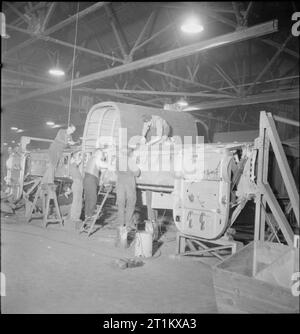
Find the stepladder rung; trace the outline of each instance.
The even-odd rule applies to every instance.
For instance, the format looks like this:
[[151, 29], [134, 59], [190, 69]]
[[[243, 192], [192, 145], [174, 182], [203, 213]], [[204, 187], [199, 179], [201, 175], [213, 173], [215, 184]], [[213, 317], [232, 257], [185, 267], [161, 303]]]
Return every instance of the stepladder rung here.
[[102, 200], [100, 205], [98, 206], [97, 207], [96, 213], [93, 215], [91, 220], [89, 221], [91, 222], [84, 221], [80, 230], [79, 233], [84, 232], [88, 233], [88, 237], [89, 236], [97, 229], [93, 228], [95, 227], [95, 224], [100, 217], [102, 213], [102, 210], [105, 204], [106, 200], [107, 200], [112, 189], [112, 186], [110, 186], [106, 192]]

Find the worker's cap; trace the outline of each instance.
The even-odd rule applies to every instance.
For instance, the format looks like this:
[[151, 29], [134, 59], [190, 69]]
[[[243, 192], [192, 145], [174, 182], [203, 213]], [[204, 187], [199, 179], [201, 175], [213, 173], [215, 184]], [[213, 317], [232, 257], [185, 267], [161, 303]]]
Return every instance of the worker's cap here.
[[152, 116], [148, 114], [143, 114], [142, 117], [143, 122], [149, 122], [152, 118]]

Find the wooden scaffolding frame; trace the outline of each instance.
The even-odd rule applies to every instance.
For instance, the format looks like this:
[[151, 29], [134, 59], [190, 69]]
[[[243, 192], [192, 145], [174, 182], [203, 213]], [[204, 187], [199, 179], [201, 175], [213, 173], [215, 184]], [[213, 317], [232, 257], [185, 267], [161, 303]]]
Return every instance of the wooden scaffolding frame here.
[[[255, 227], [254, 234], [254, 240], [265, 241], [265, 226], [266, 222], [269, 224], [275, 220], [277, 226], [282, 233], [288, 245], [293, 247], [295, 235], [270, 186], [268, 179], [268, 168], [270, 145], [271, 145], [283, 179], [298, 226], [299, 226], [299, 195], [294, 178], [289, 165], [276, 127], [275, 120], [281, 122], [299, 127], [299, 122], [275, 116], [270, 113], [265, 111], [261, 111], [260, 116], [260, 122], [259, 137], [256, 143], [258, 150], [257, 182], [258, 188], [258, 193], [256, 197]], [[265, 209], [267, 203], [272, 213], [273, 219], [269, 220]]]

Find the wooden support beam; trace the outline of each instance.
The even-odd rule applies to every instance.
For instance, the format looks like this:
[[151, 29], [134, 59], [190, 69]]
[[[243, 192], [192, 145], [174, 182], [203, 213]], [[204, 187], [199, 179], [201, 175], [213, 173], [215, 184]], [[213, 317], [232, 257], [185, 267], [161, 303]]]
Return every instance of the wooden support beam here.
[[296, 186], [295, 181], [290, 169], [288, 162], [277, 131], [275, 123], [272, 117], [271, 113], [267, 113], [265, 117], [267, 117], [267, 134], [270, 140], [281, 174], [284, 181], [285, 187], [289, 196], [293, 209], [298, 225], [300, 225], [299, 220], [299, 194]]
[[278, 25], [276, 20], [264, 23], [245, 29], [220, 36], [204, 41], [202, 41], [169, 51], [142, 59], [106, 70], [90, 74], [76, 79], [72, 81], [68, 81], [47, 89], [43, 89], [27, 94], [21, 95], [13, 99], [7, 100], [6, 105], [12, 103], [19, 102], [29, 98], [36, 97], [56, 91], [65, 89], [71, 86], [75, 87], [85, 83], [110, 77], [128, 72], [163, 63], [194, 54], [206, 50], [227, 45], [252, 38], [272, 33], [278, 30]]
[[291, 229], [290, 225], [281, 209], [280, 205], [279, 205], [275, 196], [272, 191], [272, 190], [269, 184], [263, 184], [262, 189], [267, 202], [276, 220], [287, 243], [290, 247], [293, 247], [294, 241], [294, 234], [292, 229]]

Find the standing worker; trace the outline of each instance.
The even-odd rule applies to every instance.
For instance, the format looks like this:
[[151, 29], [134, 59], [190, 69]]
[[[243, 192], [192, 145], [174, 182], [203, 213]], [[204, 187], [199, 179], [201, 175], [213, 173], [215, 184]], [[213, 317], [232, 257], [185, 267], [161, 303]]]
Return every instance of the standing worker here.
[[104, 154], [102, 150], [98, 148], [94, 152], [88, 161], [85, 170], [83, 185], [85, 197], [85, 222], [92, 220], [92, 219], [96, 212], [97, 194], [97, 187], [98, 187], [101, 174], [101, 169], [106, 167], [104, 160]]
[[[165, 142], [170, 135], [170, 127], [166, 120], [165, 120], [159, 116], [155, 115], [147, 115], [145, 113], [142, 117], [144, 123], [142, 131], [142, 143], [149, 145]], [[148, 142], [148, 138], [152, 138], [149, 140]]]
[[48, 151], [49, 159], [50, 164], [49, 165], [48, 169], [42, 180], [42, 183], [54, 183], [54, 174], [60, 159], [65, 148], [69, 145], [74, 145], [75, 143], [72, 139], [72, 132], [73, 134], [76, 129], [76, 128], [73, 124], [69, 125], [67, 129], [60, 129], [57, 134], [54, 140], [51, 144]]
[[137, 198], [136, 193], [136, 182], [135, 178], [140, 175], [140, 170], [136, 164], [134, 160], [133, 154], [134, 150], [126, 147], [121, 149], [121, 151], [117, 160], [117, 196], [118, 214], [118, 218], [120, 226], [120, 231], [117, 236], [117, 243], [120, 236], [119, 233], [121, 233], [122, 229], [126, 228], [127, 230], [136, 228], [132, 225], [132, 220], [135, 209], [136, 201]]
[[71, 191], [72, 189], [73, 198], [70, 211], [69, 218], [71, 223], [75, 224], [80, 221], [81, 212], [82, 208], [82, 204], [83, 184], [83, 178], [80, 172], [79, 167], [80, 163], [82, 162], [80, 158], [73, 153], [71, 156], [70, 164], [69, 169], [69, 174], [73, 181]]

